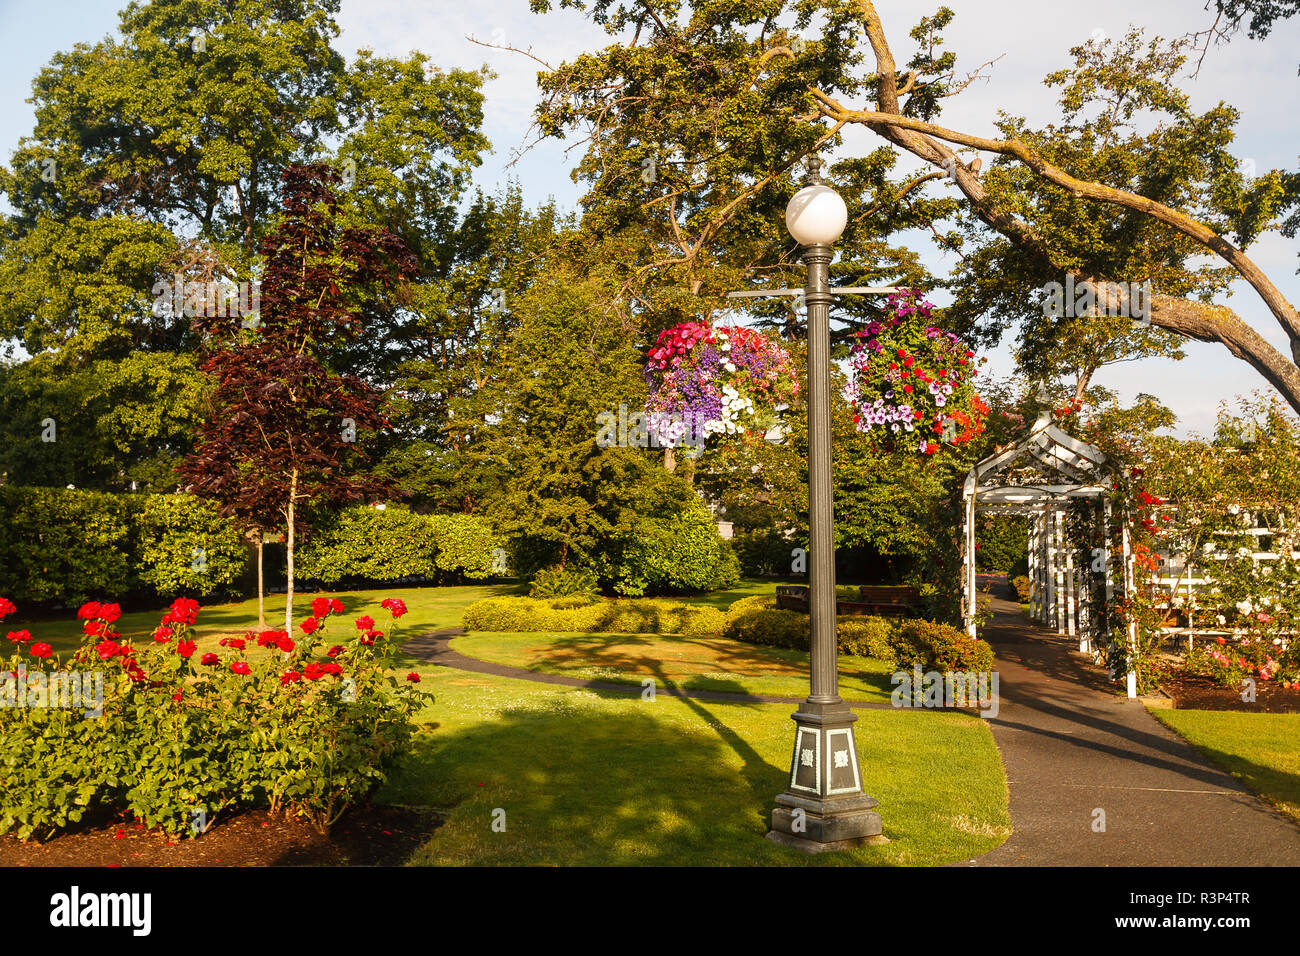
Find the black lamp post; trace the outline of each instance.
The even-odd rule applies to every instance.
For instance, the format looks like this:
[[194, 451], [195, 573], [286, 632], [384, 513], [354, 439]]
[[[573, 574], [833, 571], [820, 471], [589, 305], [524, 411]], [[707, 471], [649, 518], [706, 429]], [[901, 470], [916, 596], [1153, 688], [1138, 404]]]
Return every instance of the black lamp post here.
[[793, 716], [796, 728], [788, 789], [777, 797], [768, 838], [778, 843], [813, 852], [885, 841], [876, 800], [864, 793], [853, 728], [857, 717], [838, 694], [831, 432], [829, 309], [834, 296], [828, 283], [828, 268], [833, 256], [833, 245], [847, 225], [847, 209], [843, 199], [820, 179], [817, 160], [810, 162], [809, 184], [793, 197], [786, 210], [786, 224], [792, 236], [801, 244], [808, 275], [804, 291], [808, 322], [808, 360], [810, 559], [811, 693]]

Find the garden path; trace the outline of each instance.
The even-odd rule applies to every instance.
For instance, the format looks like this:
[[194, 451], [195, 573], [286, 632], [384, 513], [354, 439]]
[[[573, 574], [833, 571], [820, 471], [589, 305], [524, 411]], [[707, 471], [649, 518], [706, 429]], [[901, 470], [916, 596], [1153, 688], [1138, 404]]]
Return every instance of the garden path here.
[[[1126, 866], [1300, 865], [1300, 827], [1270, 808], [1233, 777], [1211, 765], [1200, 753], [1153, 718], [1141, 701], [1117, 696], [1100, 670], [1069, 639], [1030, 622], [1016, 602], [990, 594], [993, 617], [979, 632], [996, 650], [999, 679], [999, 710], [989, 723], [1006, 765], [1013, 835], [998, 848], [966, 864], [984, 866], [1065, 865]], [[1104, 810], [1105, 831], [1093, 827]]]

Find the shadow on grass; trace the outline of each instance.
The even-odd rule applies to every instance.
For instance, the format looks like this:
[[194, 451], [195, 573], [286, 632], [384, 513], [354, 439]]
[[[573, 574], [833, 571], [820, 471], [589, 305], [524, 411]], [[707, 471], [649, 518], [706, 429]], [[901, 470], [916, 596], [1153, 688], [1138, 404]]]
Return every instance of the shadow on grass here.
[[[737, 733], [697, 700], [685, 702], [708, 726], [668, 720], [637, 708], [654, 708], [654, 703], [600, 694], [622, 705], [619, 712], [581, 707], [556, 699], [543, 709], [507, 709], [491, 724], [418, 737], [408, 761], [379, 796], [385, 802], [421, 803], [449, 809], [446, 825], [409, 860], [416, 864], [572, 864], [585, 865], [738, 863], [771, 861], [773, 845], [764, 840], [770, 801], [783, 788], [786, 771], [767, 762]], [[505, 832], [492, 830], [496, 810], [504, 810]]]

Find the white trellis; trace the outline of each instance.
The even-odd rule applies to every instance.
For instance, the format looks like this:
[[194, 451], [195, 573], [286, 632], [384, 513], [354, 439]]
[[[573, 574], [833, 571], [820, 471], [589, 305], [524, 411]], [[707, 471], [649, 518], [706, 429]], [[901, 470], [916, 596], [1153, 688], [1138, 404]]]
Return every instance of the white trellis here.
[[[1031, 582], [1030, 615], [1035, 621], [1078, 640], [1079, 650], [1099, 662], [1107, 659], [1109, 647], [1107, 610], [1116, 591], [1112, 533], [1114, 525], [1111, 504], [1106, 497], [1108, 468], [1106, 456], [1095, 447], [1071, 437], [1053, 424], [1050, 412], [1043, 411], [1023, 439], [974, 465], [963, 484], [962, 568], [963, 572], [963, 619], [968, 633], [976, 637], [975, 519], [978, 514], [1008, 514], [1029, 517], [1028, 576]], [[1090, 559], [1083, 567], [1076, 567], [1077, 544], [1067, 533], [1067, 517], [1080, 501], [1091, 501], [1092, 527], [1099, 532], [1100, 545], [1089, 550]], [[1125, 594], [1132, 594], [1135, 580], [1127, 528], [1121, 527], [1120, 541], [1122, 577], [1118, 585]], [[1128, 695], [1136, 697], [1136, 675], [1128, 667]], [[1136, 636], [1131, 625], [1126, 647], [1130, 658], [1136, 647]]]

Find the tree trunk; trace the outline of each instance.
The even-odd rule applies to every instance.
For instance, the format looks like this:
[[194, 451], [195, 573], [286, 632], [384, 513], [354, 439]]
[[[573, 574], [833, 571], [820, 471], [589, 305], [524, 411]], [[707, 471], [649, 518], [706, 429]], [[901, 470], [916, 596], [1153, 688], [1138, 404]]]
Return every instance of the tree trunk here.
[[257, 532], [257, 585], [258, 607], [258, 627], [259, 631], [267, 629], [265, 614], [264, 566], [263, 561], [264, 547], [264, 536], [260, 528]]
[[285, 630], [292, 634], [292, 621], [294, 584], [295, 507], [297, 480], [297, 469], [291, 473], [291, 479], [287, 510], [286, 535], [286, 578], [287, 582], [286, 595]]
[[670, 473], [674, 472], [676, 463], [674, 448], [669, 447], [665, 449], [664, 458], [664, 467], [666, 472]]

